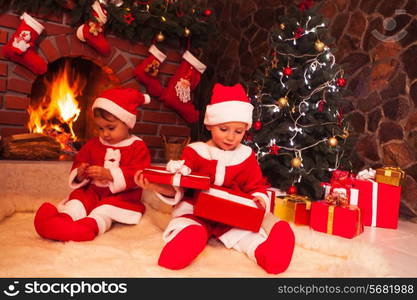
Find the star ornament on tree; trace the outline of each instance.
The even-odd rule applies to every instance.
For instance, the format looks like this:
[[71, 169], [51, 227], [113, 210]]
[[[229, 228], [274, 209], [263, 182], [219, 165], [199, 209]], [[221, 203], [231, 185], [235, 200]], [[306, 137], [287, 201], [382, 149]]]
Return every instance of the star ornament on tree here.
[[270, 147], [269, 145], [269, 151], [270, 151], [269, 153], [274, 155], [278, 155], [280, 148], [281, 147], [277, 146], [274, 142]]
[[126, 23], [130, 25], [135, 19], [132, 14], [133, 13], [128, 12], [130, 13], [125, 14], [124, 17]]

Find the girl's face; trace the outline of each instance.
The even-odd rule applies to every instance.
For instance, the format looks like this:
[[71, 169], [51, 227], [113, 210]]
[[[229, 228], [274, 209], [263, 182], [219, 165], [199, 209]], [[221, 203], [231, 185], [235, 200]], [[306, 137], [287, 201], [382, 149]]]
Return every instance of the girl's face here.
[[247, 124], [242, 122], [229, 122], [215, 125], [208, 125], [206, 126], [209, 131], [211, 131], [211, 135], [213, 144], [219, 148], [226, 151], [230, 150], [234, 150], [240, 143], [244, 136], [245, 132], [247, 128]]
[[95, 116], [94, 121], [97, 127], [99, 134], [100, 138], [101, 138], [107, 143], [113, 145], [118, 143], [128, 138], [130, 134], [129, 133], [129, 127], [123, 122], [115, 117], [110, 118], [107, 120], [99, 116]]

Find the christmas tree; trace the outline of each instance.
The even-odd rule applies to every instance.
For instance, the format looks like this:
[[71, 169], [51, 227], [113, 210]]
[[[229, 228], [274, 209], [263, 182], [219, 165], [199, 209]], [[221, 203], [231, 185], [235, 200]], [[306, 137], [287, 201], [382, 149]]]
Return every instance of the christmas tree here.
[[350, 169], [348, 154], [350, 150], [349, 124], [345, 119], [341, 108], [344, 100], [346, 80], [342, 68], [337, 64], [329, 46], [332, 41], [327, 31], [326, 20], [318, 13], [319, 7], [313, 7], [311, 1], [304, 1], [297, 7], [289, 8], [288, 14], [279, 18], [279, 26], [271, 32], [271, 54], [265, 58], [265, 63], [256, 70], [250, 92], [254, 106], [254, 126], [248, 133], [244, 141], [254, 149], [264, 174], [272, 186], [291, 193], [296, 193], [318, 199], [323, 198], [323, 189], [319, 184], [330, 180], [332, 171], [336, 169]]

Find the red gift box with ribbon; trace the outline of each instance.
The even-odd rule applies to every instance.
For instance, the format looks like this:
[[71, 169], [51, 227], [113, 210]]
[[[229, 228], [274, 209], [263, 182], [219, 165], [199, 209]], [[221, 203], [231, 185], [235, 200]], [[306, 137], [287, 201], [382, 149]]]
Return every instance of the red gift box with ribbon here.
[[201, 190], [205, 190], [209, 189], [210, 185], [210, 176], [204, 176], [200, 174], [192, 172], [191, 173], [178, 171], [174, 172], [166, 170], [166, 168], [156, 166], [152, 166], [144, 169], [143, 172], [144, 177], [153, 183], [166, 184], [175, 186], [180, 187], [197, 189]]
[[339, 199], [343, 199], [344, 203], [334, 203], [332, 204], [345, 205], [358, 205], [359, 197], [359, 190], [354, 187], [355, 175], [347, 171], [336, 170], [332, 172], [332, 177], [329, 183], [323, 182], [322, 181], [321, 186], [325, 188], [325, 194], [324, 198], [329, 202], [333, 202], [328, 198], [333, 196], [335, 202], [339, 202]]
[[369, 226], [396, 229], [398, 226], [398, 222], [401, 191], [401, 186], [395, 186], [377, 182], [373, 179], [375, 175], [375, 170], [370, 169], [364, 170], [358, 173], [357, 177], [353, 182], [354, 187], [359, 190], [359, 194], [358, 205], [361, 209], [363, 216], [363, 222], [365, 226]]
[[350, 239], [362, 233], [364, 229], [363, 226], [360, 207], [348, 205], [346, 206], [331, 204], [324, 200], [322, 201], [317, 201], [312, 203], [310, 218], [310, 227], [317, 231], [339, 236]]
[[253, 196], [217, 186], [213, 186], [208, 190], [199, 192], [194, 207], [194, 214], [200, 217], [235, 227], [252, 231], [254, 232], [258, 232], [261, 226], [265, 212], [265, 210], [257, 204], [257, 202], [253, 201]]

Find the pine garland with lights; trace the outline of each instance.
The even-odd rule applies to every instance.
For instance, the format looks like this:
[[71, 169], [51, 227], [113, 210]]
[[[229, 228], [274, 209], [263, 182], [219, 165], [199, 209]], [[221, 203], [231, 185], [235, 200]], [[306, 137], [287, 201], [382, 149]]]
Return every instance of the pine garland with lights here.
[[348, 157], [352, 144], [349, 125], [345, 119], [341, 107], [345, 93], [346, 80], [342, 68], [335, 63], [335, 58], [327, 45], [331, 43], [324, 18], [318, 12], [320, 6], [312, 6], [312, 1], [303, 1], [299, 6], [290, 8], [288, 14], [280, 18], [280, 25], [271, 32], [271, 55], [265, 59], [265, 63], [257, 69], [250, 84], [251, 95], [254, 106], [254, 125], [245, 139], [245, 143], [254, 149], [264, 174], [272, 185], [291, 194], [296, 193], [308, 196], [313, 199], [322, 199], [323, 189], [319, 183], [329, 181], [333, 169], [350, 169], [350, 162]]
[[[148, 45], [154, 42], [164, 43], [176, 48], [180, 47], [196, 49], [202, 47], [217, 34], [216, 21], [213, 11], [209, 8], [200, 6], [200, 1], [184, 0], [98, 0], [105, 7], [110, 18], [105, 26], [105, 31], [113, 34], [132, 43], [141, 42]], [[10, 9], [19, 14], [25, 11], [29, 13], [55, 13], [65, 11], [70, 13], [72, 26], [77, 26], [92, 18], [91, 4], [96, 0], [0, 0], [0, 8], [2, 12]]]

